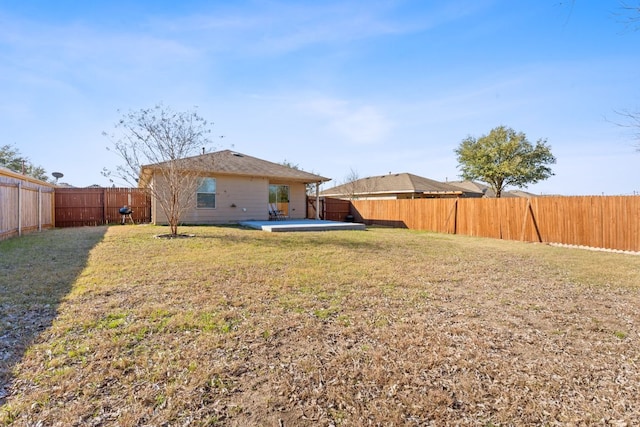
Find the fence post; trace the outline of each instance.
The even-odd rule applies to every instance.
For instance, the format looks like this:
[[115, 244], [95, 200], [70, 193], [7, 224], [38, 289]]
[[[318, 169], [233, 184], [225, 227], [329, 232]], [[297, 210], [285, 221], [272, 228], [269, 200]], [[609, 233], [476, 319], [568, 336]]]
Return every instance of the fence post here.
[[40, 187], [38, 187], [38, 231], [41, 232], [42, 230], [42, 191]]
[[535, 231], [538, 238], [538, 242], [542, 243], [542, 239], [541, 235], [532, 207], [530, 199], [528, 197], [527, 202], [527, 206], [525, 209], [525, 211], [521, 231], [520, 241], [524, 241], [524, 236], [526, 225], [526, 221], [528, 214], [530, 214]]
[[18, 210], [17, 208], [18, 214], [18, 236], [22, 236], [22, 183], [18, 181], [18, 191], [17, 198]]
[[103, 190], [103, 198], [102, 202], [103, 208], [103, 215], [102, 224], [104, 225], [108, 224], [107, 219], [107, 190], [105, 187]]
[[454, 218], [454, 233], [452, 234], [457, 234], [457, 221], [458, 203], [459, 199], [457, 198], [456, 198], [454, 206], [455, 207]]
[[448, 233], [448, 226], [452, 213], [453, 215], [453, 233], [451, 234], [457, 234], [457, 212], [458, 198], [456, 198], [447, 218], [445, 224], [445, 228]]
[[55, 187], [52, 192], [51, 201], [50, 200], [51, 218], [51, 224], [52, 228], [55, 228], [56, 224], [56, 204], [55, 200], [56, 198], [55, 193], [56, 195]]

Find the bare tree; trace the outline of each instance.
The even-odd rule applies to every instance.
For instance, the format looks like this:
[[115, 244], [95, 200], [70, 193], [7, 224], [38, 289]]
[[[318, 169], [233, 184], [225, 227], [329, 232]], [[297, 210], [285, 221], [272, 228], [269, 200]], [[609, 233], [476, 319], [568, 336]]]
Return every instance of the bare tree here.
[[345, 177], [341, 186], [344, 190], [343, 194], [345, 194], [349, 199], [353, 200], [358, 198], [369, 193], [374, 189], [371, 180], [368, 178], [360, 178], [358, 171], [351, 168], [349, 173]]
[[360, 177], [358, 171], [352, 168], [351, 167], [349, 173], [345, 177], [343, 182], [343, 186], [345, 190], [345, 193], [348, 198], [352, 200], [356, 198], [359, 191], [359, 186], [358, 181], [359, 183]]
[[209, 123], [194, 111], [176, 112], [161, 103], [153, 107], [125, 113], [115, 125], [116, 133], [112, 135], [102, 133], [111, 139], [114, 151], [124, 160], [124, 164], [117, 167], [115, 171], [104, 170], [104, 176], [115, 175], [131, 185], [146, 187], [168, 220], [172, 237], [177, 235], [178, 226], [185, 211], [193, 206], [196, 196], [198, 186], [202, 183], [202, 174], [207, 168], [202, 163], [207, 161], [207, 156], [197, 156], [203, 154], [210, 142], [207, 136], [210, 132]]
[[637, 142], [637, 151], [640, 151], [640, 111], [632, 111], [624, 110], [622, 111], [615, 111], [615, 113], [623, 119], [620, 121], [614, 121], [613, 123], [618, 126], [631, 129], [632, 136]]
[[[621, 13], [619, 14], [622, 18], [621, 20], [623, 24], [633, 31], [640, 29], [640, 0], [635, 0], [635, 2], [620, 1], [620, 5]], [[621, 126], [634, 129], [634, 138], [638, 141], [637, 150], [640, 151], [640, 110], [633, 111], [631, 110], [616, 111], [616, 113], [624, 119], [625, 123], [616, 123]]]
[[633, 30], [637, 30], [640, 26], [640, 1], [636, 0], [635, 4], [624, 1], [621, 1], [620, 4], [621, 13], [617, 14], [622, 18], [621, 20], [625, 25]]

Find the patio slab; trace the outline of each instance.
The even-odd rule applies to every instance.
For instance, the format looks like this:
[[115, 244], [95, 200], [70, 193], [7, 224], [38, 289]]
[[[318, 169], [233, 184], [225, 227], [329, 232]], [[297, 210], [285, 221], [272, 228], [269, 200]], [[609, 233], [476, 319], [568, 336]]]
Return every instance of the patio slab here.
[[349, 230], [366, 230], [365, 224], [360, 223], [317, 220], [305, 219], [307, 220], [294, 220], [272, 221], [241, 221], [239, 225], [270, 232], [314, 231]]

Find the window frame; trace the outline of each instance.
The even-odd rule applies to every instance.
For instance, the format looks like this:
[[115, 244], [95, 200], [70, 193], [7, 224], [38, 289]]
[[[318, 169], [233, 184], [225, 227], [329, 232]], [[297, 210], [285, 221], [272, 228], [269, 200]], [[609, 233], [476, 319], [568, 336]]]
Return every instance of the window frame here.
[[[217, 182], [216, 178], [212, 177], [206, 177], [201, 179], [196, 190], [196, 209], [216, 209], [217, 201]], [[200, 195], [212, 195], [213, 199], [213, 206], [201, 206], [201, 202]], [[207, 182], [213, 182], [213, 192], [209, 191], [201, 191], [202, 186]], [[205, 198], [205, 202], [207, 201]]]

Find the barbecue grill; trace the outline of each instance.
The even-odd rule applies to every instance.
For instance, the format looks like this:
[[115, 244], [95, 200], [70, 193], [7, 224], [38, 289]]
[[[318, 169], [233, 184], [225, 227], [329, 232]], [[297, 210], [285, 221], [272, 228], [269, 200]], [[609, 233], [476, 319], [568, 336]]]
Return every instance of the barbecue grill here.
[[119, 213], [121, 214], [122, 218], [122, 224], [125, 224], [126, 220], [127, 216], [131, 222], [131, 223], [135, 224], [132, 218], [132, 214], [133, 212], [131, 208], [126, 205], [119, 209]]

